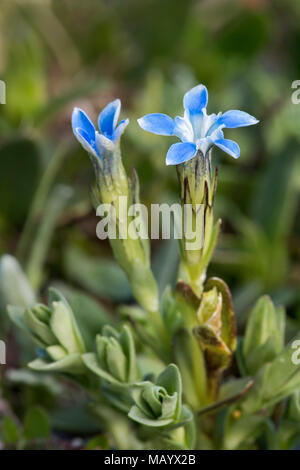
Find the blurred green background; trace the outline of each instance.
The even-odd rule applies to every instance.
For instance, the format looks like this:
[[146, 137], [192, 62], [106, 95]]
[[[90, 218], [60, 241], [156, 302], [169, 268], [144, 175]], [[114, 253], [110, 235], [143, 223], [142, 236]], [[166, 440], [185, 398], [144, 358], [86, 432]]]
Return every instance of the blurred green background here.
[[[220, 168], [216, 204], [218, 215], [223, 219], [222, 232], [209, 272], [224, 278], [231, 288], [239, 324], [242, 330], [248, 310], [261, 293], [269, 293], [276, 304], [283, 303], [287, 308], [290, 332], [298, 329], [300, 322], [300, 227], [299, 218], [300, 166], [300, 106], [292, 103], [292, 82], [300, 78], [300, 3], [293, 0], [87, 0], [0, 0], [0, 78], [6, 82], [6, 104], [0, 104], [0, 254], [8, 253], [17, 257], [38, 297], [43, 298], [49, 284], [59, 285], [66, 293], [85, 293], [84, 305], [113, 312], [118, 303], [132, 301], [127, 281], [111, 257], [108, 245], [98, 240], [95, 231], [98, 220], [93, 209], [90, 189], [94, 176], [88, 157], [72, 135], [70, 118], [73, 106], [82, 107], [95, 121], [99, 111], [110, 101], [118, 96], [122, 101], [122, 117], [130, 117], [131, 123], [122, 140], [124, 165], [129, 173], [134, 166], [140, 177], [142, 198], [147, 204], [177, 200], [178, 187], [175, 168], [165, 166], [164, 159], [170, 141], [143, 132], [136, 123], [137, 118], [149, 112], [164, 112], [171, 115], [182, 114], [182, 95], [197, 83], [206, 84], [210, 94], [208, 109], [209, 113], [241, 108], [262, 121], [252, 128], [227, 131], [226, 137], [236, 139], [241, 146], [241, 157], [236, 161], [217, 149], [213, 150], [213, 161]], [[172, 281], [177, 260], [177, 243], [164, 241], [153, 244], [153, 265], [162, 286]], [[19, 354], [3, 306], [6, 300], [2, 298], [2, 317], [0, 338], [10, 338], [10, 363], [19, 368], [26, 358]], [[20, 406], [37, 402], [36, 396], [30, 389]], [[23, 376], [14, 380], [28, 383]]]

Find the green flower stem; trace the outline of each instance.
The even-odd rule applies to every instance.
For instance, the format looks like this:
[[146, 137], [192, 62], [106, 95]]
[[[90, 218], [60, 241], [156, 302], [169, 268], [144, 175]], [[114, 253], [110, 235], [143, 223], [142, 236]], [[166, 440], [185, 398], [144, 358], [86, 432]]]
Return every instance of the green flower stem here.
[[205, 281], [205, 272], [203, 273], [200, 266], [200, 263], [195, 264], [191, 264], [185, 263], [185, 267], [189, 275], [189, 284], [196, 295], [199, 296], [202, 294], [204, 281]]
[[161, 346], [163, 350], [167, 350], [169, 356], [170, 342], [170, 336], [167, 331], [161, 314], [160, 311], [155, 311], [153, 312], [148, 312], [149, 315], [153, 322], [153, 325], [154, 329], [158, 336], [161, 342]]
[[[115, 258], [126, 274], [128, 278], [134, 297], [143, 309], [147, 311], [154, 330], [157, 335], [164, 350], [164, 358], [168, 355], [166, 349], [169, 349], [170, 339], [159, 310], [159, 301], [158, 286], [151, 270], [150, 253], [150, 242], [139, 237], [136, 239], [127, 237], [129, 225], [133, 219], [125, 216], [128, 212], [128, 205], [139, 202], [139, 184], [137, 175], [134, 171], [132, 180], [128, 180], [122, 161], [119, 144], [114, 151], [108, 150], [103, 155], [100, 163], [91, 156], [92, 161], [95, 169], [99, 202], [114, 205], [117, 225], [119, 235], [123, 234], [125, 237], [114, 239], [109, 239], [112, 250]], [[122, 207], [119, 207], [120, 197], [124, 198]]]

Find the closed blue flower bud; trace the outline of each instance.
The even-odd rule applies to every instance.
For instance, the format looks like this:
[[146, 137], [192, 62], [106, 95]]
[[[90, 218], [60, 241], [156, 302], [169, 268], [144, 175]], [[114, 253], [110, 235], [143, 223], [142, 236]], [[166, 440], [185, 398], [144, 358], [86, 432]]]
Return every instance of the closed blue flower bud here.
[[122, 120], [117, 126], [121, 108], [121, 103], [119, 99], [116, 100], [108, 104], [98, 116], [98, 124], [100, 132], [96, 130], [95, 126], [84, 111], [76, 107], [74, 109], [72, 115], [72, 126], [74, 134], [83, 147], [88, 153], [101, 159], [107, 150], [113, 150], [129, 122], [129, 119]]

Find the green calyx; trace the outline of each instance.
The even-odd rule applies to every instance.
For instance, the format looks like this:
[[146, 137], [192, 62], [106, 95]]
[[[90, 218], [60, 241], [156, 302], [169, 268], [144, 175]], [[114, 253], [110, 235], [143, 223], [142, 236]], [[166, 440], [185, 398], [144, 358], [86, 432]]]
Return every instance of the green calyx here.
[[181, 264], [179, 274], [179, 278], [189, 283], [196, 295], [201, 295], [206, 274], [206, 269], [214, 250], [216, 243], [220, 227], [220, 220], [215, 223], [213, 213], [214, 199], [217, 181], [217, 171], [212, 175], [210, 151], [204, 156], [199, 150], [195, 157], [191, 160], [181, 165], [178, 165], [178, 174], [180, 185], [181, 202], [183, 209], [190, 205], [192, 209], [192, 229], [197, 235], [201, 234], [202, 240], [196, 244], [190, 243], [193, 241], [187, 238], [186, 227], [183, 229], [184, 237], [181, 244]]

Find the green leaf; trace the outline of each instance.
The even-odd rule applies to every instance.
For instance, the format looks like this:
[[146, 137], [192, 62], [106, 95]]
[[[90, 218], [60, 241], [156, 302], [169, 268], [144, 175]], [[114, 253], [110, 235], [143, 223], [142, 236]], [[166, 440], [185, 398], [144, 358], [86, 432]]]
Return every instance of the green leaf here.
[[128, 414], [128, 417], [132, 419], [134, 421], [143, 425], [151, 427], [163, 427], [168, 425], [172, 423], [173, 422], [173, 418], [163, 419], [153, 419], [149, 418], [135, 405], [133, 406], [132, 406]]
[[295, 213], [297, 206], [297, 188], [292, 183], [297, 161], [297, 146], [295, 141], [289, 141], [286, 146], [278, 151], [268, 163], [259, 182], [258, 188], [253, 193], [255, 197], [253, 204], [253, 217], [261, 226], [267, 234], [270, 240], [278, 239], [280, 240], [288, 234], [294, 219]]
[[159, 375], [157, 379], [156, 384], [165, 388], [169, 395], [177, 394], [177, 403], [175, 415], [175, 420], [180, 416], [181, 410], [182, 383], [181, 376], [178, 367], [174, 364], [169, 364], [165, 370]]
[[92, 293], [103, 297], [118, 301], [125, 301], [131, 298], [130, 286], [125, 275], [117, 263], [111, 260], [101, 258], [97, 258], [88, 255], [78, 248], [70, 247], [64, 252], [64, 265], [67, 276], [78, 284]]
[[60, 216], [70, 202], [71, 198], [73, 195], [73, 189], [69, 186], [61, 184], [57, 184], [52, 190], [41, 213], [41, 218], [35, 232], [27, 262], [26, 269], [26, 273], [32, 285], [37, 289], [40, 287], [41, 283], [44, 279], [44, 264], [46, 260], [50, 246], [51, 240], [53, 236]]
[[[185, 434], [184, 439], [186, 447], [191, 450], [195, 448], [196, 440], [197, 436], [196, 434], [196, 430], [195, 421], [192, 412], [189, 420], [184, 425], [184, 432]], [[186, 413], [187, 407], [183, 405], [183, 412]]]
[[87, 350], [92, 350], [94, 346], [95, 335], [100, 331], [105, 324], [110, 324], [113, 320], [110, 316], [108, 311], [99, 303], [89, 296], [81, 292], [75, 292], [70, 295], [70, 305], [74, 314], [75, 319]]
[[63, 386], [53, 375], [41, 374], [27, 368], [25, 369], [9, 369], [6, 374], [7, 379], [10, 383], [25, 386], [29, 386], [32, 390], [36, 387], [43, 389], [53, 396], [58, 396], [62, 394]]
[[179, 397], [181, 395], [182, 391], [182, 385], [180, 373], [178, 367], [174, 364], [169, 364], [166, 368], [158, 377], [156, 383], [161, 386], [165, 388], [169, 394], [174, 394], [172, 393], [177, 392]]
[[264, 365], [258, 372], [255, 378], [255, 384], [247, 396], [242, 404], [242, 409], [248, 413], [256, 412], [264, 408], [269, 408], [293, 393], [300, 387], [300, 365], [295, 363], [292, 359], [295, 350], [292, 346], [294, 340], [299, 340], [300, 336], [297, 337], [286, 346], [285, 350], [272, 361]]
[[160, 241], [158, 248], [155, 252], [153, 262], [153, 271], [159, 287], [160, 295], [163, 294], [168, 285], [174, 286], [176, 280], [176, 276], [177, 272], [179, 259], [178, 250], [178, 241], [174, 239]]
[[61, 346], [57, 345], [53, 345], [46, 348], [46, 350], [49, 355], [53, 361], [57, 361], [63, 359], [67, 354], [66, 350]]
[[30, 441], [30, 440], [42, 438], [48, 438], [50, 435], [50, 425], [48, 417], [45, 411], [41, 407], [36, 406], [29, 409], [26, 413], [24, 420], [24, 435], [26, 439]]
[[119, 344], [116, 341], [116, 346], [110, 341], [106, 348], [106, 358], [108, 370], [112, 373], [112, 375], [122, 382], [126, 381], [127, 377], [126, 378], [127, 366], [127, 360]]
[[236, 325], [235, 318], [232, 301], [231, 293], [229, 288], [225, 282], [221, 278], [213, 277], [209, 278], [205, 285], [205, 291], [209, 290], [215, 287], [220, 294], [221, 292], [222, 298], [221, 325], [221, 336], [223, 340], [231, 351], [234, 351], [236, 347]]
[[194, 421], [189, 421], [189, 422], [180, 427], [180, 429], [173, 430], [171, 426], [171, 432], [169, 432], [170, 427], [161, 431], [156, 437], [151, 439], [151, 445], [150, 449], [161, 450], [191, 450], [195, 449], [196, 435], [196, 431]]
[[86, 353], [82, 355], [82, 359], [87, 368], [91, 370], [94, 373], [103, 379], [111, 383], [117, 384], [121, 383], [111, 374], [101, 367], [100, 366], [96, 354], [92, 353]]
[[146, 324], [149, 320], [149, 316], [145, 310], [136, 305], [121, 305], [118, 309], [119, 314], [124, 318], [127, 320], [127, 319], [131, 319], [135, 322], [137, 322], [141, 324]]
[[172, 425], [172, 428], [182, 425], [180, 419], [182, 411], [181, 402], [182, 386], [180, 374], [177, 366], [170, 363], [162, 373], [158, 377], [155, 384], [149, 381], [137, 382], [131, 387], [131, 394], [134, 404], [130, 409], [128, 415], [131, 419], [146, 426], [155, 427], [163, 427]]
[[263, 364], [272, 360], [282, 351], [284, 343], [285, 329], [285, 312], [281, 307], [275, 308], [271, 300], [268, 296], [262, 296], [256, 303], [250, 314], [243, 343], [243, 353], [241, 359], [245, 365], [248, 373], [255, 374]]
[[177, 308], [181, 315], [185, 326], [194, 326], [196, 323], [196, 313], [199, 306], [200, 300], [194, 293], [189, 284], [183, 281], [178, 281], [173, 295], [176, 302], [174, 308]]
[[29, 330], [29, 329], [24, 322], [24, 316], [26, 308], [8, 305], [7, 309], [8, 313], [9, 316], [12, 322], [19, 328], [24, 331], [27, 335], [31, 337], [32, 340], [38, 342], [41, 346], [45, 346], [44, 345], [40, 340], [39, 338], [34, 335], [32, 331]]
[[263, 296], [258, 300], [250, 314], [246, 330], [245, 338], [243, 344], [243, 350], [245, 361], [250, 373], [255, 373], [264, 362], [271, 360], [282, 350], [284, 338], [284, 313], [281, 308], [276, 310], [271, 300], [268, 296]]
[[239, 419], [230, 421], [228, 425], [225, 430], [224, 439], [224, 448], [228, 450], [243, 449], [251, 448], [256, 438], [261, 434], [265, 427], [266, 418], [262, 416], [248, 415], [243, 415]]
[[127, 325], [124, 325], [121, 332], [120, 337], [120, 343], [127, 358], [127, 372], [128, 382], [132, 382], [138, 378], [136, 356], [134, 340], [131, 331]]
[[50, 325], [53, 332], [60, 343], [70, 354], [80, 352], [78, 353], [83, 353], [85, 349], [80, 333], [75, 323], [72, 313], [65, 305], [62, 301], [57, 302], [53, 302], [52, 305], [53, 310], [50, 321]]
[[23, 320], [26, 326], [31, 332], [34, 336], [38, 338], [41, 343], [47, 346], [55, 344], [57, 342], [56, 338], [48, 325], [37, 318], [32, 309], [26, 309], [23, 318]]
[[[170, 286], [167, 286], [164, 291], [162, 297], [162, 313], [166, 327], [172, 335], [183, 325], [183, 319], [182, 310], [178, 304], [178, 300], [174, 296]], [[192, 315], [194, 316], [194, 310]]]
[[18, 442], [20, 437], [20, 433], [19, 429], [17, 425], [13, 419], [7, 416], [6, 415], [3, 419], [1, 428], [1, 432], [3, 441], [6, 445], [16, 445]]
[[295, 391], [291, 398], [288, 406], [287, 415], [290, 418], [300, 423], [300, 389], [299, 389]]
[[70, 310], [71, 310], [70, 306], [65, 297], [59, 290], [53, 287], [50, 287], [48, 290], [48, 305], [51, 306], [53, 302], [60, 302], [64, 303], [66, 307]]
[[109, 450], [110, 448], [110, 444], [109, 440], [107, 436], [103, 434], [96, 436], [93, 438], [86, 444], [85, 449], [86, 450]]
[[85, 372], [84, 364], [83, 363], [81, 354], [77, 353], [73, 353], [75, 354], [70, 354], [61, 359], [54, 362], [47, 362], [46, 360], [38, 358], [32, 361], [28, 364], [28, 367], [34, 370], [44, 372], [55, 372], [77, 374], [81, 374]]
[[174, 358], [179, 367], [181, 373], [183, 384], [183, 392], [185, 399], [188, 403], [194, 409], [200, 408], [205, 402], [207, 382], [206, 384], [206, 372], [203, 353], [201, 351], [193, 334], [186, 329], [181, 328], [173, 338], [172, 346]]
[[280, 449], [285, 450], [297, 448], [298, 446], [300, 434], [300, 388], [294, 392], [286, 406], [284, 414], [281, 420], [279, 429], [277, 431], [278, 438]]
[[4, 309], [8, 303], [9, 304], [24, 307], [31, 307], [36, 301], [35, 294], [18, 262], [13, 256], [7, 255], [3, 255], [0, 259], [0, 306]]
[[213, 373], [216, 371], [220, 371], [228, 368], [231, 362], [232, 354], [231, 352], [223, 340], [217, 334], [214, 328], [209, 325], [201, 325], [203, 326], [198, 326], [193, 329], [194, 336], [198, 342], [201, 349], [205, 355], [206, 365], [208, 371]]
[[297, 449], [299, 445], [300, 431], [300, 423], [292, 420], [293, 419], [282, 419], [279, 428], [277, 432], [277, 436], [279, 443], [280, 450], [292, 450]]
[[247, 365], [247, 370], [249, 374], [255, 374], [264, 364], [273, 360], [279, 352], [277, 347], [275, 337], [269, 337], [265, 343], [259, 346], [246, 356], [245, 361]]

